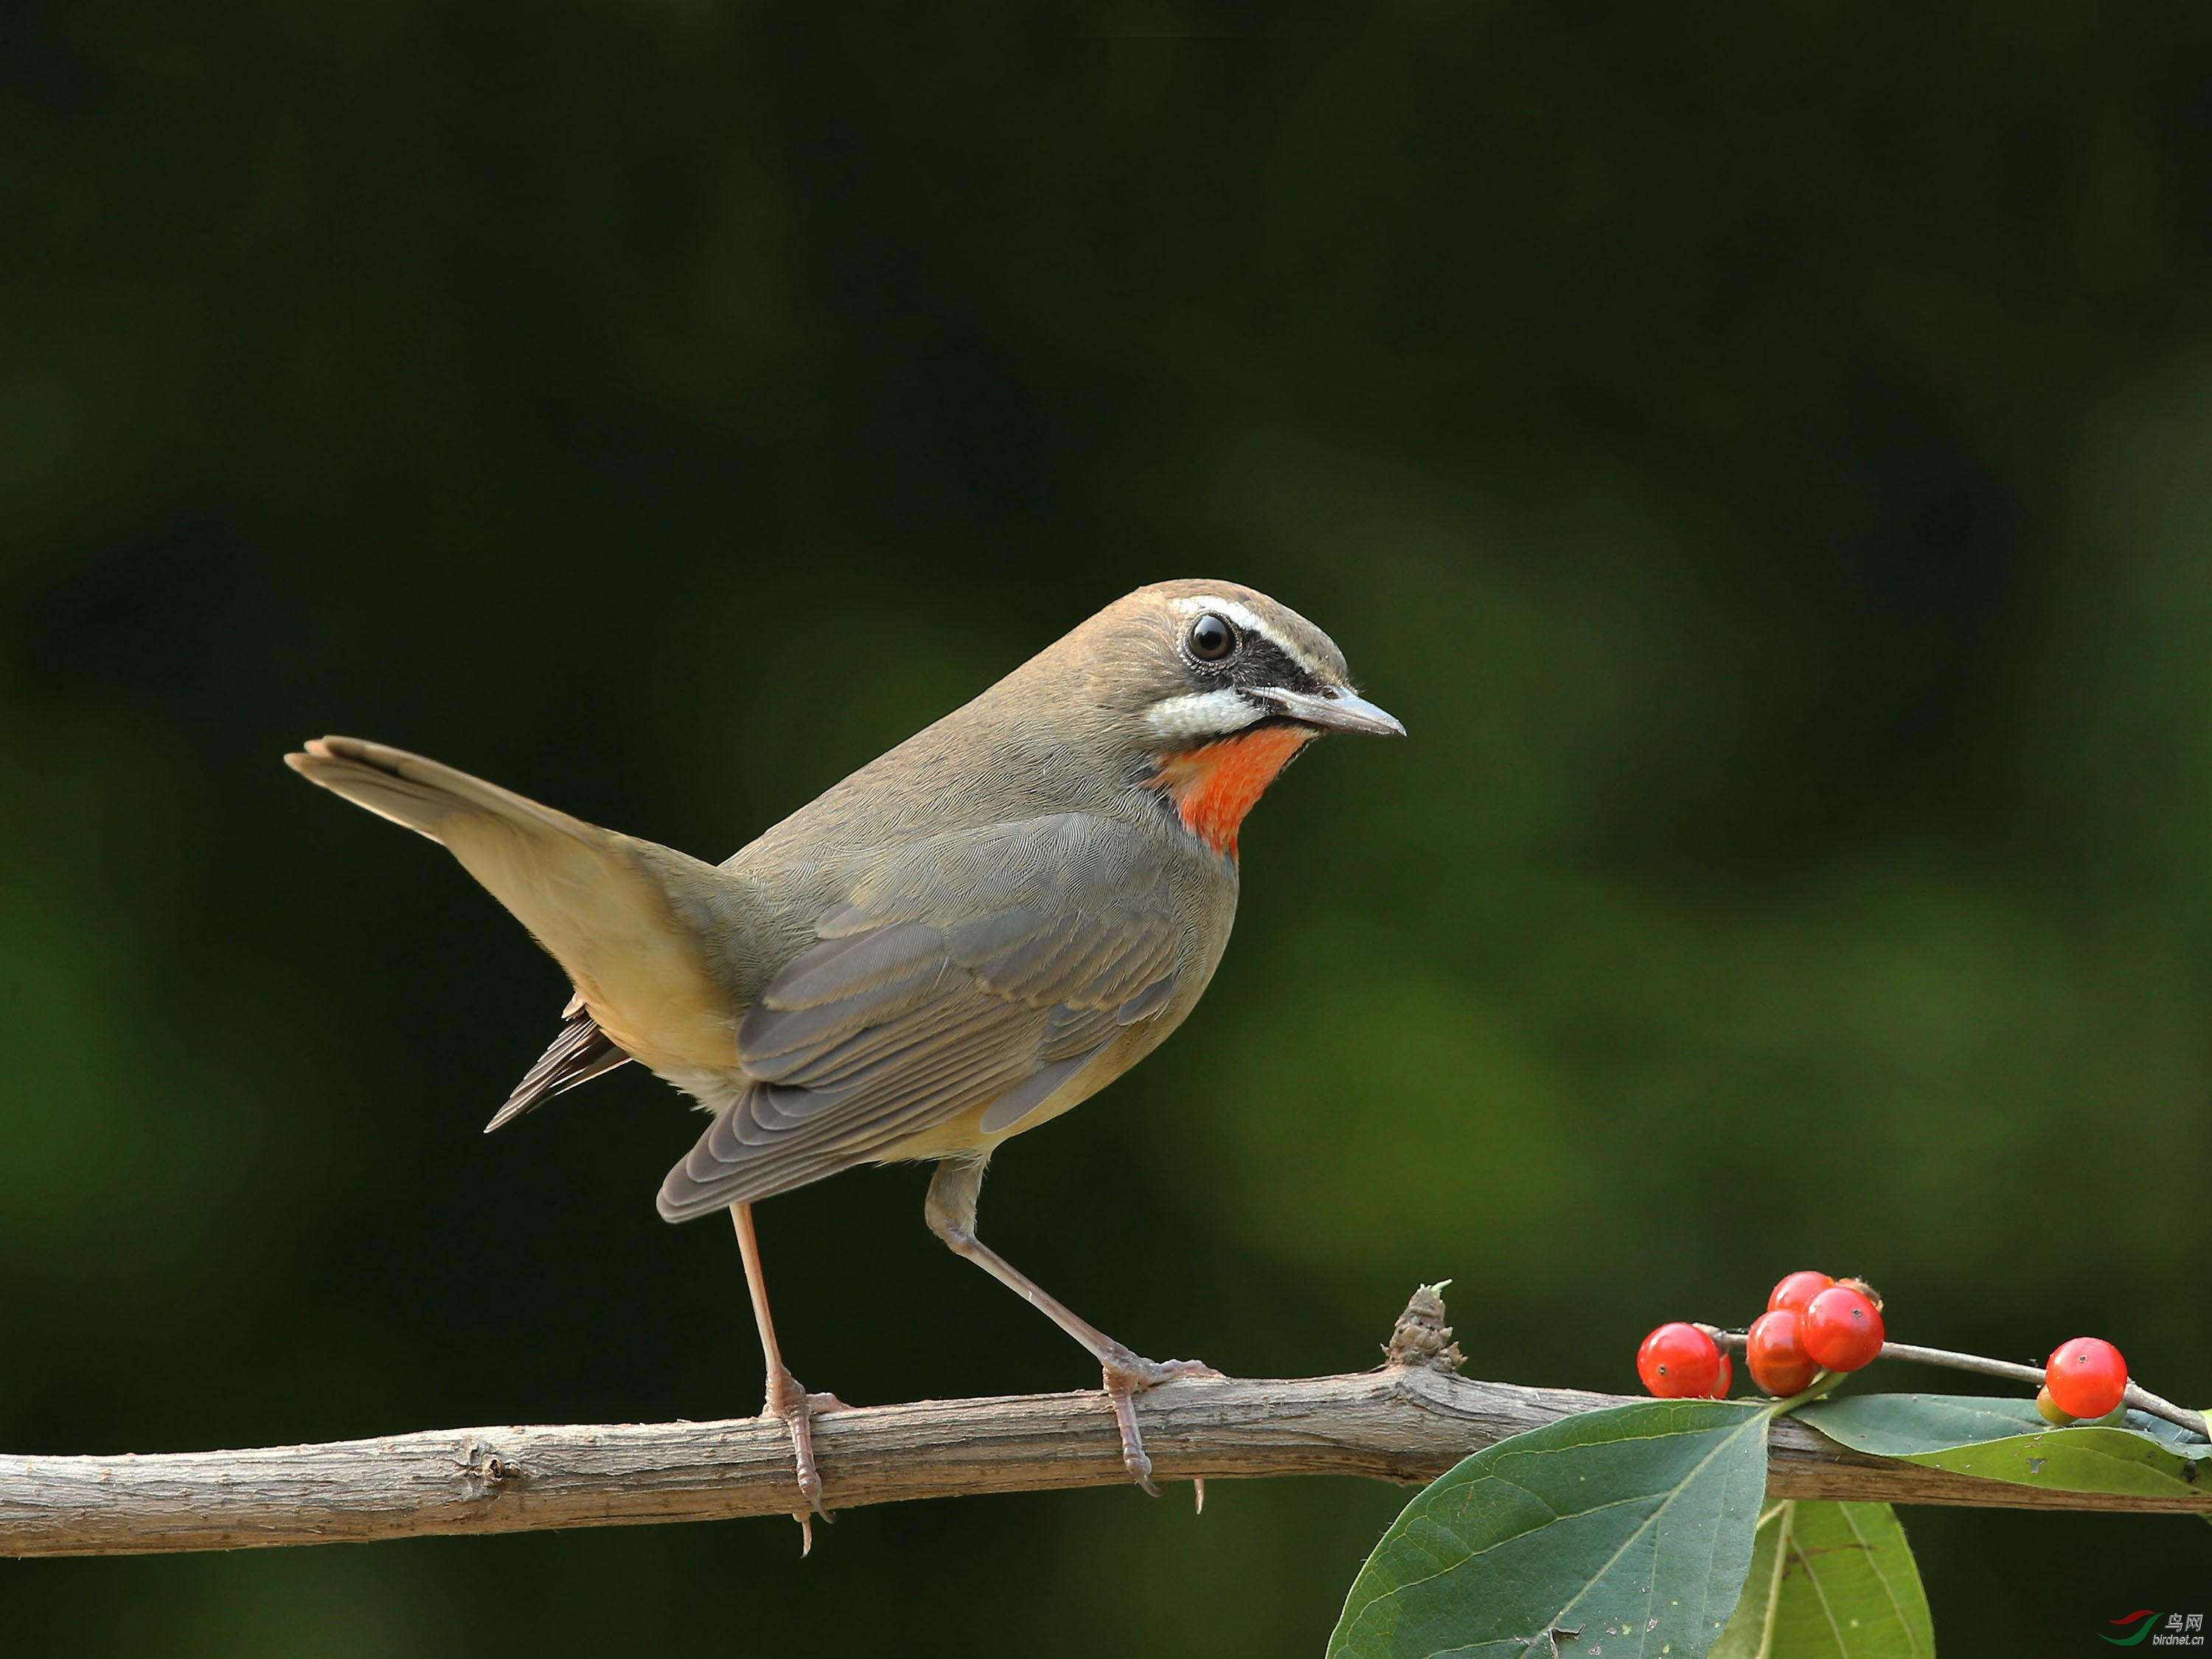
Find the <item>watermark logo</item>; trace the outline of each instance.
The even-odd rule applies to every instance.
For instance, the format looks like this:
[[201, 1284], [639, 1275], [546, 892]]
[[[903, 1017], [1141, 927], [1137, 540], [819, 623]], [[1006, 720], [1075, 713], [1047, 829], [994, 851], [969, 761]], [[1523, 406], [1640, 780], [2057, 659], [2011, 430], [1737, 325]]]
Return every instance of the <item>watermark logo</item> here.
[[2148, 1642], [2149, 1645], [2202, 1648], [2205, 1644], [2203, 1613], [2160, 1613], [2148, 1609], [2141, 1609], [2108, 1622], [2123, 1632], [2119, 1634], [2100, 1633], [2104, 1640], [2112, 1644], [2131, 1647]]

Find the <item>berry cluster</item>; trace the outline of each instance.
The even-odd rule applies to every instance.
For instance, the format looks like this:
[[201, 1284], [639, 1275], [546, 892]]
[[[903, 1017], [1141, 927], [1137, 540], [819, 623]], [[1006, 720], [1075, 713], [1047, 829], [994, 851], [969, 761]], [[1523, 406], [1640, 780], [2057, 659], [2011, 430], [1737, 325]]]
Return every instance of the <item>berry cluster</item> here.
[[[1881, 1298], [1864, 1281], [1803, 1270], [1788, 1274], [1773, 1287], [1765, 1310], [1742, 1336], [1726, 1339], [1742, 1345], [1751, 1377], [1769, 1395], [1787, 1399], [1810, 1390], [1823, 1376], [1856, 1371], [1881, 1355], [1887, 1340]], [[2049, 1357], [2037, 1403], [2040, 1414], [2054, 1425], [2120, 1420], [2130, 1382], [2125, 1362], [2117, 1348], [2101, 1339], [2083, 1336], [2063, 1344]], [[1713, 1328], [1675, 1321], [1653, 1330], [1638, 1350], [1638, 1371], [1648, 1392], [1660, 1398], [1719, 1398], [1727, 1395], [1733, 1382], [1733, 1366]], [[1925, 1349], [1912, 1349], [1905, 1357], [2014, 1375], [2021, 1370]]]
[[[1753, 1381], [1771, 1396], [1788, 1397], [1805, 1391], [1823, 1370], [1844, 1372], [1859, 1370], [1879, 1354], [1886, 1338], [1879, 1299], [1864, 1282], [1800, 1271], [1787, 1276], [1773, 1288], [1765, 1312], [1751, 1327], [1745, 1342], [1747, 1364]], [[1638, 1372], [1648, 1391], [1661, 1398], [1722, 1397], [1732, 1382], [1732, 1365], [1707, 1328], [1677, 1322], [1660, 1328], [1647, 1337], [1638, 1353]]]
[[1747, 1337], [1747, 1364], [1759, 1388], [1779, 1398], [1804, 1392], [1821, 1371], [1851, 1372], [1862, 1368], [1880, 1355], [1886, 1336], [1881, 1301], [1869, 1286], [1857, 1279], [1836, 1280], [1821, 1273], [1802, 1271], [1789, 1274], [1772, 1289], [1765, 1312], [1752, 1324]]

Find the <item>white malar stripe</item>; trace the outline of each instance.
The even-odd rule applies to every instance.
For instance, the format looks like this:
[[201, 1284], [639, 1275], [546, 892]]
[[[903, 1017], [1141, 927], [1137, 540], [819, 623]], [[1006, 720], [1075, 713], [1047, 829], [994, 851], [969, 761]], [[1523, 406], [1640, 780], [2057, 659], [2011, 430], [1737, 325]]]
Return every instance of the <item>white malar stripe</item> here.
[[1297, 646], [1277, 635], [1258, 615], [1237, 601], [1219, 597], [1201, 595], [1175, 599], [1173, 605], [1183, 615], [1193, 616], [1209, 611], [1222, 615], [1243, 629], [1268, 640], [1317, 678], [1328, 678], [1328, 671]]
[[1155, 737], [1176, 743], [1229, 735], [1264, 718], [1267, 710], [1237, 691], [1224, 689], [1202, 693], [1189, 693], [1166, 698], [1152, 705], [1147, 714], [1147, 724]]

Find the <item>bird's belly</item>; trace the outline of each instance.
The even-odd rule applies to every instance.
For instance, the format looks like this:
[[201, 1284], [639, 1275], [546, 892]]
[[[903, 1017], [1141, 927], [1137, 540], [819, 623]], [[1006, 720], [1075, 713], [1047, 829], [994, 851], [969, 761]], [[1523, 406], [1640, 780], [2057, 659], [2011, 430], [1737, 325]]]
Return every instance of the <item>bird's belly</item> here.
[[[964, 1112], [955, 1118], [932, 1126], [919, 1133], [872, 1155], [872, 1162], [885, 1163], [987, 1156], [991, 1147], [1006, 1135], [986, 1136], [980, 1127], [988, 1105], [981, 1105]], [[1026, 1118], [1012, 1133], [1030, 1126]]]
[[993, 1102], [984, 1102], [874, 1155], [875, 1161], [884, 1163], [953, 1158], [987, 1158], [1001, 1142], [1034, 1128], [1082, 1103], [1127, 1069], [1127, 1064], [1114, 1065], [1115, 1055], [1108, 1054], [1077, 1073], [1060, 1089], [1004, 1129], [988, 1133], [981, 1126]]
[[655, 1064], [641, 1060], [648, 1071], [690, 1097], [699, 1109], [712, 1115], [720, 1112], [741, 1096], [750, 1082], [739, 1070], [707, 1069], [679, 1063]]

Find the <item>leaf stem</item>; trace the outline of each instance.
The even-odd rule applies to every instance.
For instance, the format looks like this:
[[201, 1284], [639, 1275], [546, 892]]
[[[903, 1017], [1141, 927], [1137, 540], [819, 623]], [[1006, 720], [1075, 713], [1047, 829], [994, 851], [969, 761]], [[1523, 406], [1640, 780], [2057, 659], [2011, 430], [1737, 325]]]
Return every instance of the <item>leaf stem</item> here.
[[1774, 1401], [1769, 1411], [1770, 1419], [1778, 1419], [1800, 1407], [1820, 1399], [1834, 1389], [1850, 1373], [1824, 1370], [1818, 1372], [1808, 1388], [1797, 1395]]
[[[1955, 1352], [1896, 1342], [1885, 1342], [1878, 1357], [1944, 1367], [2042, 1386], [2046, 1376], [2043, 1368]], [[2123, 1403], [2212, 1440], [2212, 1421], [2203, 1413], [2174, 1404], [2130, 1381], [2126, 1387]], [[1700, 1325], [1724, 1349], [1740, 1349], [1747, 1346], [1747, 1333], [1727, 1331]], [[1825, 1392], [1825, 1388], [1816, 1381], [1814, 1392]]]

